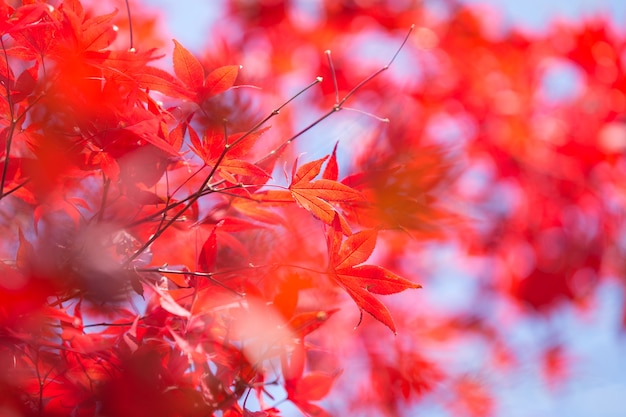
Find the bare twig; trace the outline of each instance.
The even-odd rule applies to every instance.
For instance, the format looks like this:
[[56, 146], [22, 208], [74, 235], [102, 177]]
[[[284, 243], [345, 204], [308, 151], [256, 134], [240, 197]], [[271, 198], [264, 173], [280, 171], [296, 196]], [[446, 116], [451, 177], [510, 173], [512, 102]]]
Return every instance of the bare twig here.
[[[344, 109], [349, 109], [343, 105], [357, 92], [365, 85], [385, 71], [391, 66], [402, 49], [408, 40], [410, 35], [414, 29], [415, 25], [411, 26], [403, 41], [390, 60], [387, 64], [360, 82], [354, 87], [340, 100], [339, 97], [337, 82], [334, 68], [329, 49], [325, 52], [327, 56], [333, 77], [336, 99], [336, 101], [333, 107], [313, 122], [303, 129], [292, 136], [256, 163], [258, 164], [272, 157], [277, 153], [281, 151], [295, 140], [329, 117], [334, 113]], [[382, 118], [365, 112], [361, 112], [375, 118], [383, 122], [388, 122], [388, 118]]]
[[136, 50], [134, 47], [134, 40], [133, 35], [132, 20], [130, 7], [129, 2], [128, 0], [125, 0], [125, 3], [127, 11], [127, 15], [129, 26], [129, 51], [131, 52], [135, 52]]

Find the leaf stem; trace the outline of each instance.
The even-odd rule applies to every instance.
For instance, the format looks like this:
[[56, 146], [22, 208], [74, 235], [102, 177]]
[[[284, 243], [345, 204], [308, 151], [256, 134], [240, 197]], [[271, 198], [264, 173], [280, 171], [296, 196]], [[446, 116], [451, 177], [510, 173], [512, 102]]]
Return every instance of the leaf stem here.
[[340, 109], [346, 101], [366, 84], [386, 70], [391, 66], [402, 49], [408, 40], [411, 34], [414, 29], [415, 25], [413, 24], [410, 28], [401, 44], [394, 54], [389, 63], [363, 80], [359, 83], [344, 96], [344, 98], [340, 101], [339, 105]]
[[129, 24], [129, 51], [131, 52], [135, 52], [134, 43], [133, 33], [132, 20], [130, 7], [129, 2], [128, 0], [125, 0], [125, 3], [127, 12], [127, 16]]
[[331, 50], [326, 50], [325, 52], [331, 72], [334, 86], [335, 96], [335, 104], [339, 104], [339, 93], [338, 86], [335, 69], [333, 63], [331, 56]]

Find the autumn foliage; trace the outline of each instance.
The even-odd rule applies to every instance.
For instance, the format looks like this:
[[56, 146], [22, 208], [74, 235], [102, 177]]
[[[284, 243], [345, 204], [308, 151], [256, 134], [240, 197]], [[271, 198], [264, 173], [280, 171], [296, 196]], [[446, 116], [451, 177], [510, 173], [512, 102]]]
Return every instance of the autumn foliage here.
[[[174, 416], [274, 417], [299, 412], [307, 416], [354, 415], [413, 415], [427, 397], [454, 416], [491, 416], [499, 409], [489, 379], [453, 364], [455, 354], [471, 339], [484, 341], [482, 367], [505, 375], [518, 367], [516, 349], [508, 342], [505, 330], [527, 315], [545, 320], [559, 308], [590, 309], [597, 285], [616, 276], [623, 285], [624, 152], [626, 148], [624, 41], [600, 19], [576, 25], [555, 25], [544, 34], [497, 33], [477, 14], [451, 0], [427, 6], [420, 1], [317, 1], [306, 7], [287, 1], [229, 1], [216, 28], [193, 28], [211, 39], [202, 51], [165, 38], [141, 2], [31, 1], [0, 4], [0, 414], [10, 416]], [[428, 287], [435, 274], [432, 259], [449, 250], [476, 292], [473, 306], [451, 306], [433, 302]], [[544, 358], [547, 379], [556, 380], [566, 375], [563, 347], [547, 339]], [[549, 78], [565, 69], [577, 77], [567, 95], [553, 95]]]

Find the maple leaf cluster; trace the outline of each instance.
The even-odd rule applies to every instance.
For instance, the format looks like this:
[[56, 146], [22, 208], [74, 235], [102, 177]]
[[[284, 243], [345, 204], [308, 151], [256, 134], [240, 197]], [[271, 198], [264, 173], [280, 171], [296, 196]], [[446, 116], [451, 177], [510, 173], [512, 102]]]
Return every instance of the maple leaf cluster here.
[[[505, 336], [512, 314], [493, 314], [499, 301], [522, 313], [547, 316], [564, 305], [587, 309], [598, 283], [610, 276], [623, 277], [623, 153], [626, 148], [624, 42], [599, 20], [576, 26], [555, 26], [541, 36], [510, 32], [495, 37], [475, 13], [453, 1], [441, 1], [445, 16], [419, 1], [352, 2], [330, 0], [315, 2], [314, 12], [296, 2], [229, 1], [205, 51], [196, 54], [176, 40], [164, 42], [140, 3], [109, 1], [94, 6], [76, 0], [32, 1], [0, 4], [0, 234], [0, 365], [0, 411], [15, 416], [181, 416], [268, 417], [286, 415], [285, 403], [307, 416], [357, 415], [407, 415], [429, 394], [453, 415], [489, 416], [498, 410], [488, 384], [442, 359], [437, 350], [461, 348], [469, 337], [487, 342], [483, 367], [504, 372], [516, 367], [516, 353]], [[417, 282], [428, 284], [430, 247], [457, 247], [459, 266], [470, 271], [478, 259], [483, 267], [474, 273], [477, 306], [453, 311], [430, 303]], [[557, 100], [547, 93], [546, 74], [565, 65], [578, 70], [577, 93]], [[552, 344], [545, 349], [546, 377], [553, 380], [564, 376], [564, 347]], [[383, 61], [372, 60], [371, 45], [381, 45]]]
[[[244, 120], [245, 108], [232, 107], [227, 92], [235, 87], [241, 67], [236, 64], [209, 66], [174, 39], [171, 73], [156, 64], [160, 51], [130, 44], [127, 49], [115, 47], [120, 29], [116, 12], [102, 15], [74, 0], [54, 4], [34, 2], [15, 7], [3, 4], [2, 52], [2, 209], [6, 262], [2, 262], [1, 355], [6, 370], [1, 379], [3, 410], [20, 415], [211, 415], [219, 411], [229, 416], [252, 415], [244, 400], [254, 391], [262, 405], [254, 415], [278, 415], [278, 409], [264, 405], [271, 396], [267, 386], [282, 385], [287, 399], [309, 414], [326, 414], [316, 403], [330, 390], [339, 369], [304, 371], [309, 347], [304, 340], [336, 312], [337, 302], [311, 302], [343, 287], [356, 305], [395, 332], [396, 328], [389, 311], [372, 294], [390, 294], [419, 286], [380, 266], [361, 265], [374, 251], [378, 230], [345, 218], [344, 211], [356, 212], [374, 204], [360, 190], [339, 180], [336, 150], [324, 158], [298, 165], [296, 160], [288, 186], [274, 180], [276, 163], [298, 134], [269, 136], [270, 123], [289, 102], [254, 123]], [[293, 246], [296, 223], [313, 230], [298, 257], [273, 246], [279, 244]], [[215, 124], [216, 107], [228, 110], [239, 113]], [[320, 121], [342, 108], [339, 102]], [[323, 80], [319, 76], [302, 93]]]

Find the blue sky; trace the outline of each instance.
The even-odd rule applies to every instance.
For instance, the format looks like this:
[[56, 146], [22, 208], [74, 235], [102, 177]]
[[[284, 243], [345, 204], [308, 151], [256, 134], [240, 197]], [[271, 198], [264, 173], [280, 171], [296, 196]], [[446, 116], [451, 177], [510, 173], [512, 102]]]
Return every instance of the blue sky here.
[[[573, 20], [594, 15], [599, 12], [606, 13], [612, 18], [613, 22], [622, 27], [626, 32], [626, 0], [460, 0], [464, 3], [473, 5], [486, 6], [492, 10], [497, 10], [506, 25], [510, 24], [531, 30], [539, 30], [546, 27], [549, 22], [556, 19], [563, 20]], [[213, 0], [202, 5], [198, 0], [145, 0], [145, 3], [165, 12], [167, 19], [167, 27], [172, 35], [184, 45], [200, 47], [206, 42], [199, 37], [206, 33], [203, 29], [210, 25], [218, 16], [218, 10], [223, 0]]]
[[528, 29], [539, 30], [546, 27], [551, 20], [576, 20], [582, 17], [593, 16], [600, 12], [609, 14], [615, 23], [626, 27], [626, 1], [622, 0], [462, 0], [463, 3], [474, 5], [486, 5], [501, 12], [505, 23]]

